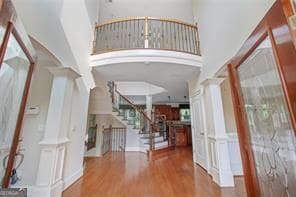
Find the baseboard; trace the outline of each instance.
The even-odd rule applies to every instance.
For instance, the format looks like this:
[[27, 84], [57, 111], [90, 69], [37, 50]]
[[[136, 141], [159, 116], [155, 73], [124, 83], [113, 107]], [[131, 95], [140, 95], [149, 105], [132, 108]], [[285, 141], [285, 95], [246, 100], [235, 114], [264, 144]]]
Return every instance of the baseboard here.
[[243, 172], [242, 165], [241, 163], [231, 163], [231, 169], [234, 176], [243, 176]]
[[83, 175], [83, 167], [81, 167], [81, 168], [71, 175], [65, 178], [64, 179], [64, 185], [63, 189], [65, 190], [66, 189], [76, 181]]
[[53, 185], [49, 186], [30, 186], [26, 187], [28, 190], [28, 195], [26, 196], [33, 197], [41, 197], [39, 196], [46, 197], [57, 197], [62, 196], [63, 186], [63, 181], [59, 180], [61, 181], [59, 181]]
[[147, 149], [144, 147], [140, 147], [140, 150], [139, 151], [143, 153], [147, 153]]
[[163, 149], [158, 149], [150, 151], [148, 151], [149, 159], [157, 158], [159, 156], [166, 155], [175, 149], [175, 147], [173, 146], [168, 146], [170, 147], [161, 148]]
[[140, 152], [141, 148], [140, 150], [140, 147], [125, 147], [125, 151], [130, 152], [128, 151], [133, 152], [137, 152], [135, 151]]

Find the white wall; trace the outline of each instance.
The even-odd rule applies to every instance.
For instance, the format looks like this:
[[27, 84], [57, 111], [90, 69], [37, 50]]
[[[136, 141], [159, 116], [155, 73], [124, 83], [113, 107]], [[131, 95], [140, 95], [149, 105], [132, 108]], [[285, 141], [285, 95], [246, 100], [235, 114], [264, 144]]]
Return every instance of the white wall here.
[[[83, 77], [76, 81], [76, 86], [74, 91], [72, 109], [69, 113], [71, 114], [71, 124], [68, 130], [68, 136], [70, 141], [67, 147], [64, 166], [65, 170], [63, 176], [66, 186], [70, 184], [78, 178], [82, 173], [82, 163], [84, 151], [84, 135], [86, 131], [86, 125], [89, 97], [89, 91], [94, 85], [89, 65], [89, 58], [91, 53], [95, 22], [98, 16], [98, 1], [94, 0], [72, 0], [50, 1], [28, 0], [29, 1], [15, 0], [14, 1], [18, 14], [23, 22], [27, 32], [45, 48], [49, 51], [60, 61], [59, 66], [67, 67], [71, 67], [79, 72]], [[45, 96], [43, 92], [42, 84], [38, 84], [38, 88], [37, 95]], [[39, 127], [38, 123], [30, 122], [29, 127]], [[30, 165], [30, 169], [37, 171], [37, 165], [35, 167]], [[25, 184], [35, 184], [30, 180]], [[41, 150], [36, 145], [36, 151]], [[42, 98], [42, 100], [46, 101], [46, 98]], [[37, 158], [36, 162], [40, 160]]]
[[110, 93], [107, 90], [107, 89], [106, 85], [100, 85], [102, 86], [97, 86], [97, 87], [91, 90], [90, 97], [89, 110], [89, 114], [111, 114], [112, 110], [112, 102]]
[[231, 168], [233, 175], [238, 176], [244, 175], [243, 174], [242, 162], [241, 157], [239, 143], [237, 134], [235, 133], [229, 133], [228, 136], [229, 136], [228, 143], [228, 147], [230, 160]]
[[221, 87], [221, 91], [223, 106], [225, 122], [226, 130], [227, 133], [237, 133], [236, 123], [235, 121], [234, 110], [232, 101], [232, 97], [231, 92], [229, 78], [227, 78], [222, 82]]
[[237, 133], [237, 129], [235, 119], [234, 111], [230, 86], [229, 78], [227, 77], [221, 84], [221, 93], [223, 106], [225, 123], [226, 131], [229, 137], [228, 142], [229, 155], [230, 159], [231, 169], [233, 174], [238, 176], [243, 175], [242, 163], [241, 158], [239, 143]]
[[140, 139], [139, 130], [129, 129], [128, 131], [127, 129], [126, 142], [126, 151], [140, 151], [142, 147], [141, 142], [140, 144]]
[[130, 17], [147, 16], [154, 17], [171, 18], [189, 22], [193, 22], [192, 5], [192, 0], [113, 0], [111, 4], [108, 0], [102, 0], [101, 2], [100, 9], [99, 22], [103, 22], [112, 19], [116, 19], [126, 17]]
[[99, 6], [98, 2], [94, 0], [71, 0], [49, 1], [29, 0], [25, 1], [19, 0], [13, 0], [18, 13], [21, 18], [28, 33], [31, 36], [39, 42], [57, 57], [61, 61], [63, 66], [67, 66], [72, 67], [79, 71], [84, 76], [83, 80], [88, 89], [93, 87], [94, 83], [92, 77], [89, 66], [89, 57], [91, 53], [94, 30], [95, 23], [97, 19]]
[[20, 148], [25, 150], [21, 151], [24, 155], [24, 159], [23, 163], [20, 167], [18, 172], [22, 179], [16, 185], [33, 185], [35, 184], [40, 155], [40, 148], [39, 143], [43, 137], [46, 120], [47, 116], [49, 101], [50, 94], [51, 92], [52, 76], [47, 69], [37, 65], [34, 73], [27, 103], [27, 106], [34, 107], [39, 107], [39, 113], [34, 115], [26, 114], [25, 113], [24, 118], [23, 127], [21, 133], [23, 140], [20, 144]]
[[[84, 142], [86, 130], [87, 120], [88, 106], [89, 98], [84, 95], [88, 95], [87, 91], [84, 86], [81, 80], [80, 83], [76, 83], [74, 87], [73, 94], [72, 106], [71, 117], [70, 127], [68, 130], [68, 137], [70, 141], [67, 145], [65, 157], [64, 169], [63, 176], [64, 184], [64, 188], [66, 188], [79, 178], [83, 173], [83, 166], [84, 146]], [[78, 81], [82, 79], [77, 79]]]
[[[191, 96], [200, 90], [201, 86], [200, 83], [206, 79], [216, 77], [215, 74], [223, 67], [226, 62], [234, 56], [271, 6], [275, 0], [218, 0], [193, 0], [193, 7], [194, 21], [198, 23], [200, 42], [201, 52], [203, 60], [203, 67], [200, 76], [196, 76], [196, 78], [189, 81], [189, 95]], [[234, 134], [237, 130], [234, 123], [234, 118], [229, 89], [225, 84], [222, 84], [222, 96], [224, 97], [223, 104], [225, 119], [225, 123], [228, 134], [230, 138], [228, 142], [231, 167], [232, 173], [235, 175], [242, 175], [241, 161], [237, 136]], [[209, 110], [211, 108], [211, 104], [209, 101], [210, 95], [209, 90], [205, 87], [205, 104]], [[212, 122], [212, 114], [207, 111], [206, 120], [207, 123]], [[214, 128], [212, 124], [207, 124], [208, 133], [211, 135]]]
[[198, 23], [201, 48], [201, 52], [203, 59], [203, 69], [199, 80], [202, 81], [206, 78], [211, 77], [231, 58], [232, 58], [242, 45], [271, 6], [275, 0], [218, 0], [193, 0], [194, 21]]
[[94, 70], [93, 69], [92, 73], [94, 77], [95, 82], [95, 86], [90, 92], [90, 93], [89, 114], [111, 114], [112, 110], [112, 104], [111, 95], [109, 91], [109, 87], [107, 86], [107, 82], [104, 77], [99, 73]]
[[160, 93], [168, 91], [163, 88], [150, 83], [139, 81], [122, 81], [120, 82], [115, 82], [117, 87], [117, 90], [123, 95], [135, 95], [139, 96], [142, 95], [142, 96], [159, 94]]

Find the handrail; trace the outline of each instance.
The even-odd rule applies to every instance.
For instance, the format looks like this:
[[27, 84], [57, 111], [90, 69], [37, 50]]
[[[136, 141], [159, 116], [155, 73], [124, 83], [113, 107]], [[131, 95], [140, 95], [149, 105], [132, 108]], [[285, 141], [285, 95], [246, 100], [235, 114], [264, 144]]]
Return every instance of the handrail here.
[[96, 28], [100, 27], [104, 25], [108, 25], [109, 24], [121, 22], [135, 20], [145, 20], [145, 19], [149, 20], [153, 20], [164, 21], [169, 22], [176, 23], [188, 26], [195, 28], [197, 28], [197, 25], [186, 22], [184, 22], [180, 20], [176, 19], [172, 19], [155, 17], [123, 17], [125, 18], [121, 18], [107, 21], [107, 22], [100, 23], [96, 23]]
[[112, 127], [112, 129], [119, 129], [126, 130], [126, 127]]
[[[123, 95], [118, 91], [116, 86], [114, 82], [113, 81], [111, 86], [112, 96], [112, 102], [114, 105], [116, 101], [115, 96], [115, 92], [120, 97], [128, 104], [144, 117], [148, 123], [148, 133], [146, 134], [149, 134], [149, 149], [151, 152], [154, 148], [153, 137], [153, 128], [155, 127], [155, 123], [152, 122], [151, 118], [148, 117], [147, 114], [144, 113], [142, 109], [140, 109], [130, 101], [127, 97]], [[146, 131], [147, 133], [147, 130]]]
[[112, 125], [108, 126], [110, 127], [104, 128], [103, 126], [103, 138], [107, 138], [107, 140], [102, 140], [104, 141], [103, 146], [103, 155], [108, 152], [113, 151], [125, 151], [126, 141], [126, 131], [127, 131], [126, 127], [112, 127]]
[[122, 18], [99, 24], [96, 24], [93, 46], [93, 54], [97, 54], [106, 52], [115, 51], [135, 49], [143, 49], [166, 50], [175, 51], [197, 55], [200, 55], [198, 29], [196, 25], [173, 19], [150, 17], [132, 17], [130, 18]]
[[129, 103], [134, 109], [140, 113], [150, 122], [152, 122], [152, 120], [147, 116], [148, 115], [144, 113], [142, 109], [140, 109], [130, 101], [127, 97], [123, 95], [116, 89], [115, 88], [115, 92], [119, 94], [121, 97], [125, 99], [125, 101]]

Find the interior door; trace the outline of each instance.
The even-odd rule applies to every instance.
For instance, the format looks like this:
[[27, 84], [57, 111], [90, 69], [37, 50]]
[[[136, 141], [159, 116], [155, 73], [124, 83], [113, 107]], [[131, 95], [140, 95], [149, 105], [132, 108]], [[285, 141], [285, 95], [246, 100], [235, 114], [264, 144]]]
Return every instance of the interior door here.
[[203, 117], [202, 101], [200, 96], [194, 96], [192, 100], [192, 121], [194, 136], [195, 157], [196, 162], [202, 166], [203, 168], [207, 169], [207, 162], [206, 145], [205, 133]]
[[264, 196], [268, 197], [289, 196], [296, 196], [296, 140], [295, 136], [296, 88], [296, 52], [293, 44], [293, 40], [283, 8], [282, 1], [277, 1], [262, 20], [236, 56], [230, 62], [228, 66], [232, 87], [233, 99], [235, 107], [238, 130], [248, 196]]

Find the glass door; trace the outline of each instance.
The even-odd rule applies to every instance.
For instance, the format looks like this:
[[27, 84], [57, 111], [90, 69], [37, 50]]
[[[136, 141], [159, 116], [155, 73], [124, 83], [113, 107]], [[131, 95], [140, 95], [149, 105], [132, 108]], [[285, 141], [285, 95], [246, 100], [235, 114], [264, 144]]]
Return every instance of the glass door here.
[[24, 114], [34, 67], [35, 57], [34, 59], [35, 53], [29, 38], [23, 28], [16, 14], [16, 13], [11, 0], [4, 1], [0, 8], [0, 59], [0, 181], [1, 187], [6, 188], [14, 184], [18, 179], [16, 172], [24, 160], [24, 156], [18, 145], [21, 140], [20, 136]]
[[[8, 163], [10, 148], [11, 150], [15, 129], [16, 129], [17, 121], [23, 95], [25, 85], [30, 65], [30, 62], [23, 51], [13, 35], [10, 35], [8, 43], [3, 62], [1, 66], [0, 73], [0, 134], [0, 157], [1, 161], [0, 172], [0, 178], [2, 179], [5, 173], [5, 170]], [[23, 159], [23, 155], [19, 152], [18, 160], [16, 166], [20, 165]]]
[[257, 197], [283, 197], [296, 196], [296, 136], [295, 138], [296, 129], [296, 52], [294, 44], [294, 35], [288, 23], [283, 1], [277, 0], [258, 25], [243, 45], [239, 52], [231, 59], [228, 65], [229, 76], [231, 83], [232, 97], [234, 105], [239, 140], [242, 158], [247, 192], [248, 196]]
[[266, 37], [237, 69], [244, 107], [245, 114], [250, 135], [250, 140], [252, 151], [254, 156], [255, 164], [261, 195], [267, 197], [292, 196], [296, 196], [296, 190], [295, 186], [296, 180], [296, 141], [291, 122], [291, 118], [285, 98], [276, 62], [273, 53], [272, 45], [269, 37]]

